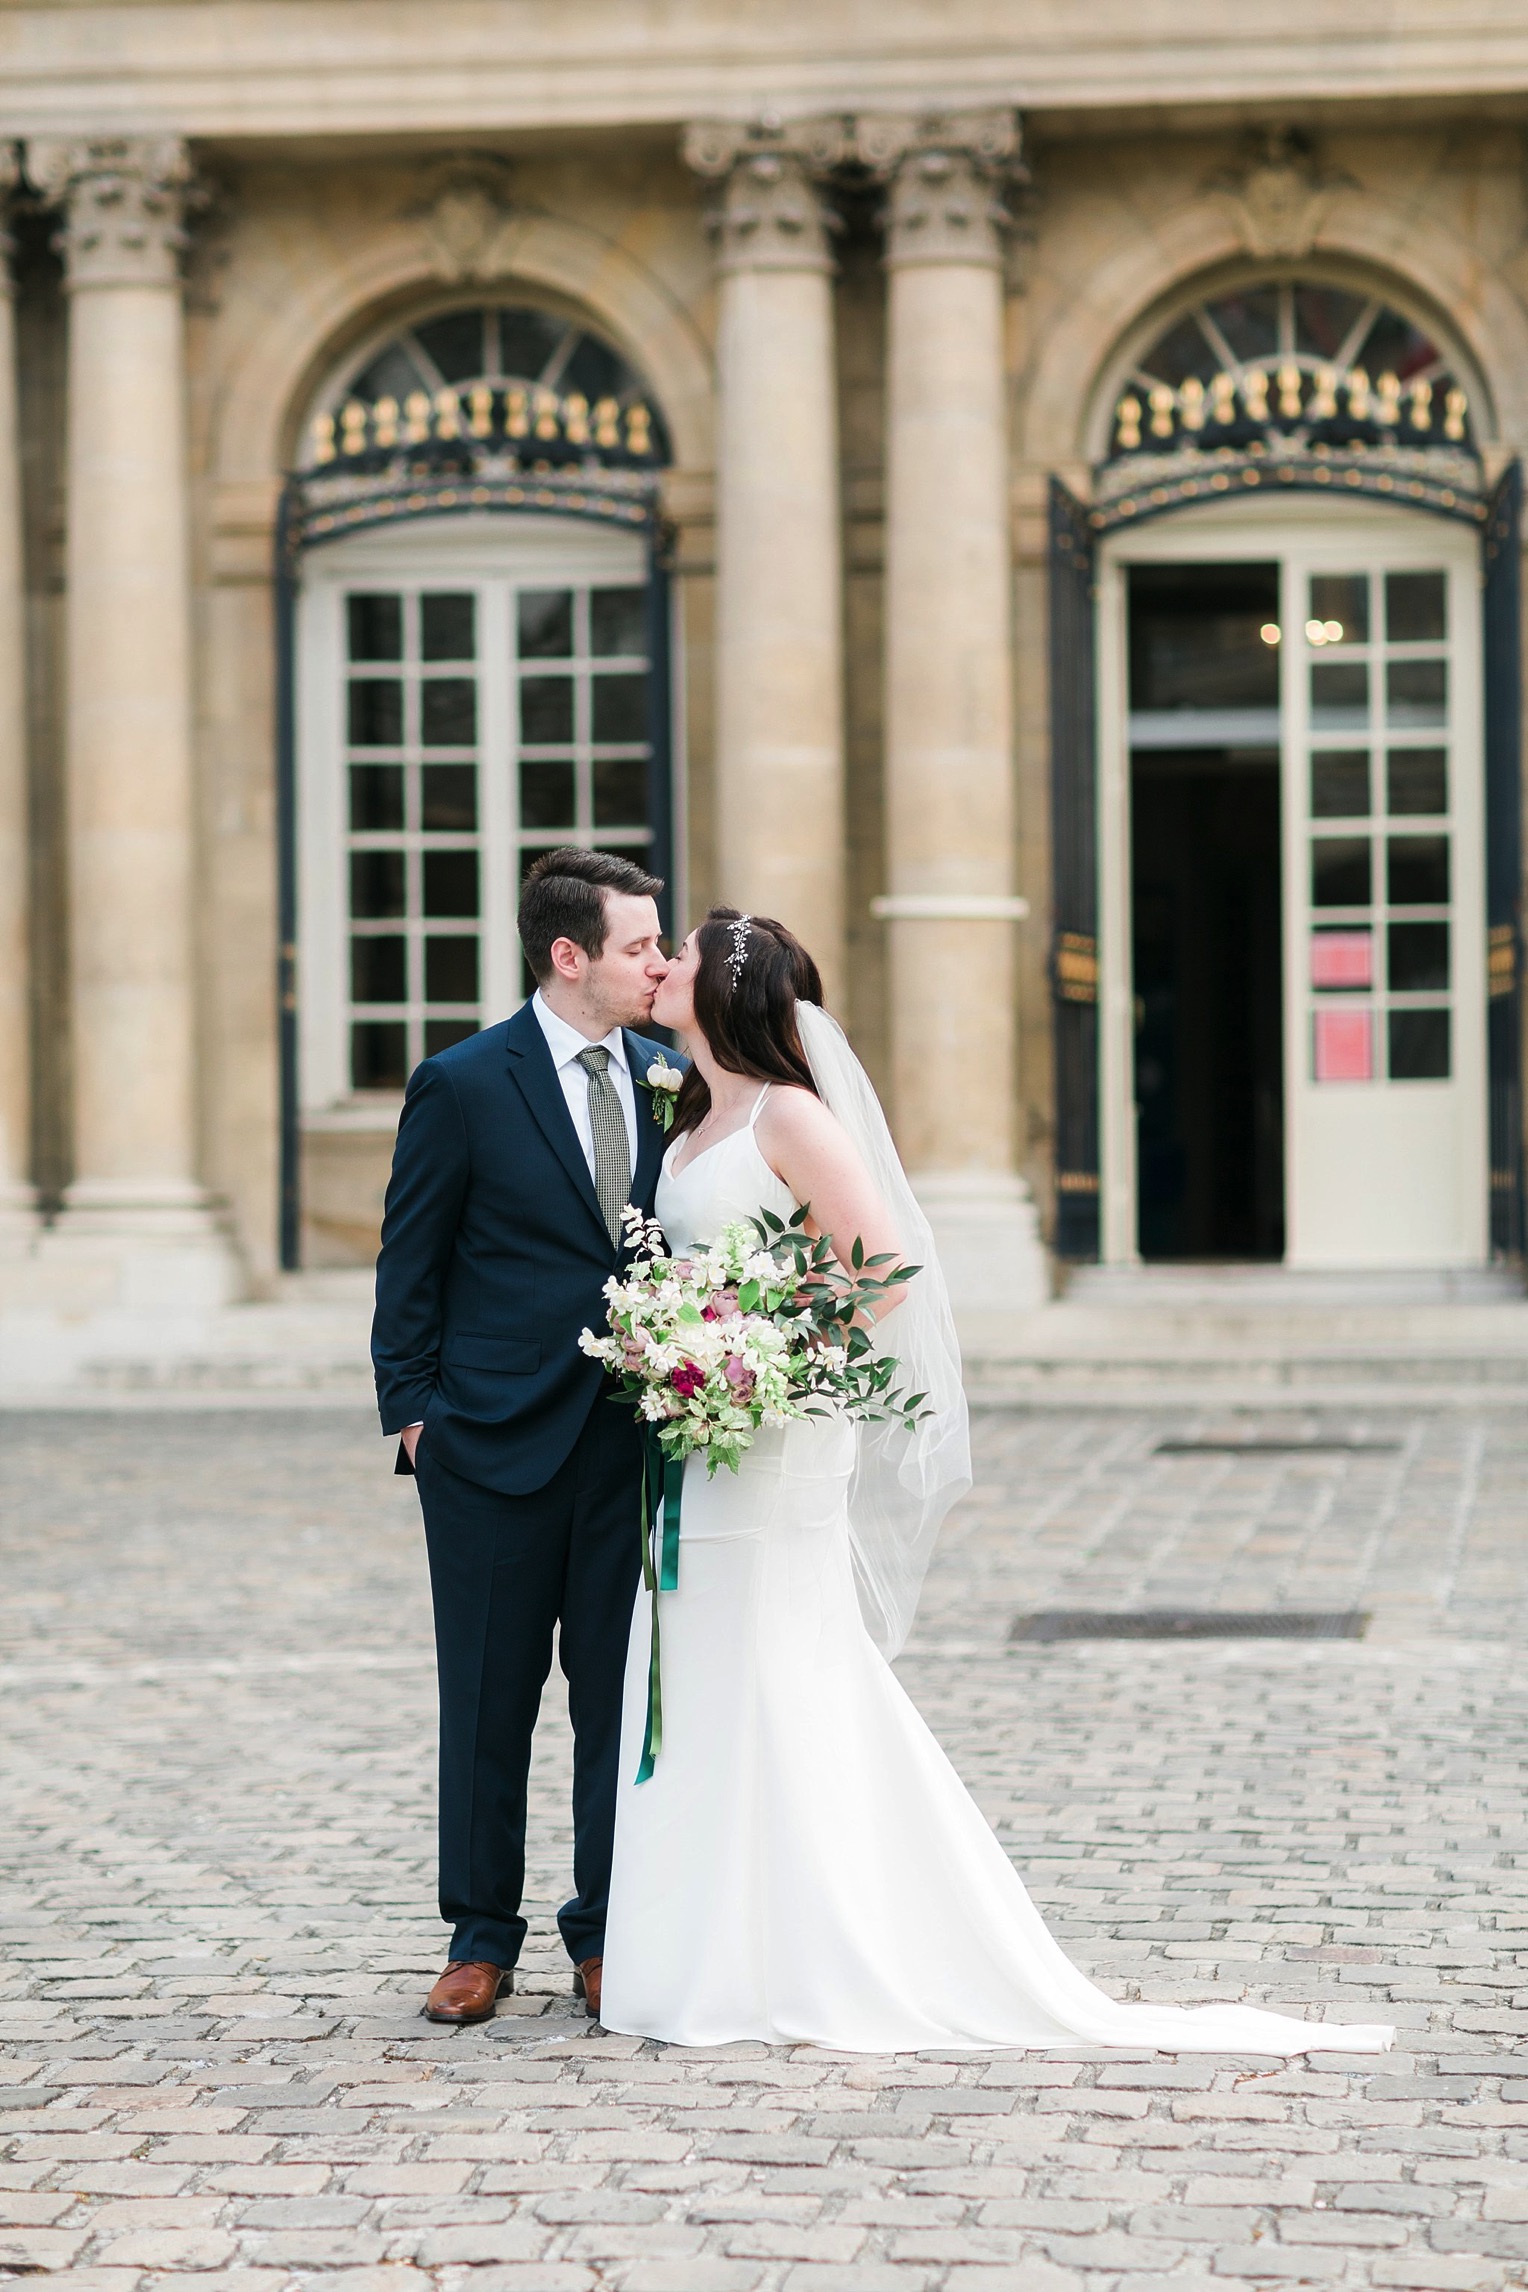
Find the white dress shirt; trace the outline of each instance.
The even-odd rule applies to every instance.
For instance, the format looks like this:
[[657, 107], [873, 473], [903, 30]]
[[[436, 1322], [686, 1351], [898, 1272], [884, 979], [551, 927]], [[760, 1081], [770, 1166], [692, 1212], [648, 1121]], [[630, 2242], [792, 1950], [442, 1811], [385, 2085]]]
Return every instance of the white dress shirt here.
[[637, 1110], [634, 1084], [628, 1063], [625, 1039], [620, 1027], [613, 1030], [596, 1046], [549, 1008], [538, 989], [532, 1000], [532, 1008], [549, 1046], [559, 1082], [592, 1178], [595, 1173], [595, 1149], [589, 1106], [589, 1073], [580, 1062], [580, 1053], [591, 1047], [603, 1047], [610, 1053], [607, 1074], [621, 1106], [625, 1120], [631, 1159], [631, 1175], [635, 1173], [637, 1142]]

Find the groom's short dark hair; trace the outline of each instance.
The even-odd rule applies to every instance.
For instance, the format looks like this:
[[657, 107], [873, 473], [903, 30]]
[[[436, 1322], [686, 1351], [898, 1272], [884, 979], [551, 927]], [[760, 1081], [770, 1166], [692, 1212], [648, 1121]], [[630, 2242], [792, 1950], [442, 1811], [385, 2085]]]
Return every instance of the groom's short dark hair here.
[[621, 855], [564, 846], [539, 855], [527, 873], [522, 886], [517, 923], [527, 962], [539, 983], [552, 976], [551, 947], [558, 938], [567, 938], [598, 960], [608, 935], [606, 892], [656, 898], [663, 887], [662, 880]]

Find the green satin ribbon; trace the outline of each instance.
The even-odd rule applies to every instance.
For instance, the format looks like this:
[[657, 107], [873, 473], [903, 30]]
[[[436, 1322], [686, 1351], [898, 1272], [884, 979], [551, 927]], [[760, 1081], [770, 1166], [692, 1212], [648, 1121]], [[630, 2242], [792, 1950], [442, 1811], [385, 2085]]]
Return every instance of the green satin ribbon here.
[[[644, 1425], [641, 1513], [643, 1583], [651, 1598], [651, 1627], [647, 1718], [643, 1749], [636, 1780], [639, 1785], [650, 1778], [661, 1750], [663, 1725], [660, 1651], [659, 1592], [678, 1589], [679, 1548], [683, 1463], [666, 1457], [655, 1430]], [[654, 1563], [655, 1541], [658, 1555]]]

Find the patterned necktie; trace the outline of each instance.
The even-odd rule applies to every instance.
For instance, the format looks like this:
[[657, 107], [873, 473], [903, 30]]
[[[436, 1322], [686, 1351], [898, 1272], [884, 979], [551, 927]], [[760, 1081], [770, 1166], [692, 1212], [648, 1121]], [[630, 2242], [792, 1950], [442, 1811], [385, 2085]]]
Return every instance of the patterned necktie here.
[[594, 1149], [594, 1180], [599, 1203], [613, 1243], [619, 1244], [622, 1237], [622, 1214], [628, 1203], [631, 1187], [631, 1160], [629, 1135], [622, 1106], [607, 1072], [610, 1054], [604, 1046], [590, 1046], [576, 1055], [588, 1074], [588, 1102]]

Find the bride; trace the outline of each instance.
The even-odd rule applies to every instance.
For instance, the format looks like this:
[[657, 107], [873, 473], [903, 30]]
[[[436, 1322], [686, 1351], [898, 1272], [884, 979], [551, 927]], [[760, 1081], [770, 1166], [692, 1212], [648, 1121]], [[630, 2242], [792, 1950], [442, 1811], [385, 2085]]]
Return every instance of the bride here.
[[910, 1389], [928, 1391], [931, 1412], [916, 1429], [825, 1418], [760, 1431], [736, 1475], [691, 1460], [684, 1474], [678, 1590], [659, 1594], [664, 1731], [655, 1773], [636, 1783], [648, 1699], [649, 1602], [639, 1598], [631, 1636], [600, 2020], [610, 2031], [700, 2047], [748, 2039], [864, 2051], [1089, 2045], [1282, 2055], [1387, 2049], [1390, 2028], [1307, 2023], [1231, 2003], [1189, 2009], [1114, 2001], [1082, 1976], [1051, 1937], [1009, 1860], [889, 1667], [910, 1626], [930, 1548], [944, 1511], [970, 1485], [967, 1430], [953, 1326], [928, 1227], [902, 1171], [871, 1085], [822, 1002], [816, 964], [782, 924], [716, 907], [686, 940], [657, 995], [652, 1017], [682, 1035], [692, 1056], [657, 1191], [656, 1213], [676, 1254], [707, 1244], [729, 1221], [806, 1204], [844, 1261], [856, 1237], [922, 1267], [878, 1332]]

